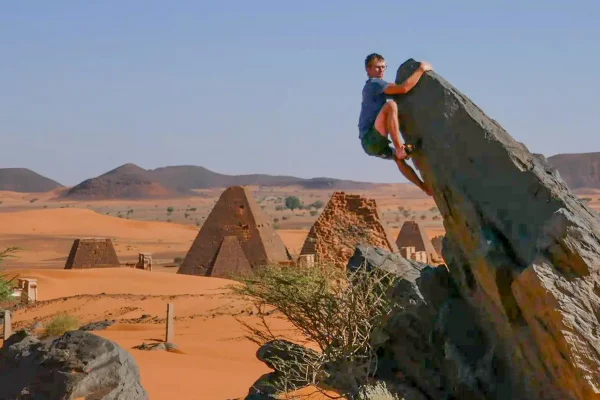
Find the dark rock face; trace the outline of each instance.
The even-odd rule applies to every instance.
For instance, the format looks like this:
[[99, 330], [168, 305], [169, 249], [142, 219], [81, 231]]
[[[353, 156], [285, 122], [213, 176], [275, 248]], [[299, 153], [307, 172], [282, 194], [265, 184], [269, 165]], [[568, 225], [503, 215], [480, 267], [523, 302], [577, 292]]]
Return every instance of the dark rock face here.
[[379, 341], [377, 379], [386, 381], [389, 387], [398, 392], [401, 387], [405, 399], [468, 399], [507, 398], [512, 388], [502, 375], [504, 370], [489, 362], [498, 358], [479, 325], [472, 308], [461, 296], [445, 267], [434, 267], [411, 260], [404, 259], [399, 255], [377, 248], [358, 246], [348, 266], [349, 271], [363, 264], [370, 268], [380, 268], [395, 275], [399, 278], [391, 294], [397, 305], [384, 327], [384, 340]]
[[24, 331], [20, 331], [9, 338], [0, 351], [0, 398], [20, 400], [58, 400], [76, 398], [83, 398], [91, 400], [118, 400], [122, 399], [145, 400], [149, 398], [141, 384], [138, 366], [133, 358], [124, 350], [113, 342], [87, 332], [79, 331], [68, 332], [58, 339], [41, 341]]
[[[485, 389], [485, 399], [591, 399], [600, 398], [600, 253], [600, 223], [595, 213], [574, 195], [543, 157], [531, 154], [524, 145], [514, 140], [504, 129], [449, 83], [434, 72], [428, 72], [409, 94], [396, 97], [405, 142], [416, 144], [421, 148], [412, 159], [434, 191], [434, 198], [443, 217], [446, 234], [443, 245], [443, 255], [460, 295], [467, 302], [458, 309], [469, 310], [482, 329], [482, 336], [495, 358], [485, 359], [492, 353], [472, 354], [473, 363], [501, 363], [510, 391], [503, 398], [498, 391]], [[401, 82], [418, 66], [410, 59], [399, 68], [396, 81]]]

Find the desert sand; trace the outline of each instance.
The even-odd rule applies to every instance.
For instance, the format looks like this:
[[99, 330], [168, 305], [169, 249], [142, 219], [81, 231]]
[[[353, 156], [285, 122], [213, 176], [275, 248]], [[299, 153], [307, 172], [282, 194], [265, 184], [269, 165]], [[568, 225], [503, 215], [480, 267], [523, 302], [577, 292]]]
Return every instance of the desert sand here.
[[[119, 322], [105, 330], [93, 332], [114, 341], [132, 353], [140, 367], [142, 383], [152, 399], [221, 399], [244, 397], [252, 383], [270, 370], [254, 356], [258, 346], [244, 337], [245, 333], [236, 318], [252, 323], [258, 321], [251, 304], [234, 297], [228, 293], [227, 286], [234, 282], [227, 280], [144, 271], [127, 268], [108, 268], [84, 270], [28, 270], [10, 271], [9, 276], [37, 278], [39, 287], [39, 302], [16, 312], [13, 317], [13, 329], [27, 328], [37, 321], [44, 323], [63, 312], [75, 316], [84, 324], [107, 319]], [[181, 352], [142, 351], [131, 348], [136, 345], [165, 340], [166, 303], [175, 303], [175, 341]], [[268, 317], [275, 327], [289, 330], [289, 326], [278, 314]]]

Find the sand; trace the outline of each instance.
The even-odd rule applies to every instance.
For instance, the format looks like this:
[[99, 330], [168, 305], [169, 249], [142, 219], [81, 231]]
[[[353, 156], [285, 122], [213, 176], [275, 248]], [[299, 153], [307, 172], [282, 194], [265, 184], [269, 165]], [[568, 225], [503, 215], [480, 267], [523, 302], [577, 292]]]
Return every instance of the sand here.
[[[110, 319], [120, 322], [105, 330], [94, 333], [115, 341], [133, 355], [140, 367], [142, 383], [152, 399], [223, 399], [243, 397], [252, 383], [269, 369], [254, 356], [258, 346], [244, 337], [245, 333], [236, 318], [249, 322], [258, 322], [258, 317], [249, 315], [252, 305], [234, 297], [225, 288], [234, 282], [221, 279], [187, 276], [122, 268], [88, 270], [18, 270], [20, 277], [37, 278], [39, 287], [39, 303], [13, 313], [14, 329], [29, 327], [36, 321], [47, 322], [60, 313], [67, 313], [77, 317], [82, 324]], [[176, 316], [175, 341], [181, 353], [139, 351], [132, 346], [164, 340], [166, 308], [168, 302], [174, 303]], [[276, 327], [290, 328], [280, 316], [269, 317]], [[141, 318], [145, 313], [149, 317]]]

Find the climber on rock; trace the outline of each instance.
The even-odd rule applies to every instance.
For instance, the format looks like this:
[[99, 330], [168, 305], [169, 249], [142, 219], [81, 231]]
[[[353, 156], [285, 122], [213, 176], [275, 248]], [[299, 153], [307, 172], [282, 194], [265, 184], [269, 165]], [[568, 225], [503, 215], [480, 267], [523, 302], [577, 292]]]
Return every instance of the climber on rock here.
[[[414, 170], [406, 162], [407, 154], [405, 146], [400, 139], [400, 127], [397, 104], [394, 100], [388, 101], [388, 96], [408, 93], [418, 82], [424, 73], [433, 69], [428, 62], [421, 62], [419, 67], [406, 81], [401, 84], [386, 82], [383, 78], [387, 67], [384, 59], [381, 55], [374, 53], [365, 58], [365, 67], [368, 77], [362, 92], [362, 98], [361, 111], [359, 119], [359, 136], [363, 149], [368, 155], [395, 161], [400, 171], [404, 176], [431, 197], [431, 190], [419, 177]], [[394, 147], [389, 146], [393, 141]]]

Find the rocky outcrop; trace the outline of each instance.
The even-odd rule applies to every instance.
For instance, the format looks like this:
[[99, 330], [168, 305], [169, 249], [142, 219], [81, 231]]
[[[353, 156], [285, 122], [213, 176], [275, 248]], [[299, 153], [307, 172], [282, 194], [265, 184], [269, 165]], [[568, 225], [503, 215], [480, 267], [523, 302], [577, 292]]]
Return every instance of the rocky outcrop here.
[[139, 369], [134, 359], [116, 343], [84, 331], [71, 331], [56, 339], [41, 340], [21, 330], [9, 338], [0, 350], [0, 398], [20, 400], [56, 400], [80, 398], [99, 400], [145, 400], [149, 398], [140, 382]]
[[[463, 94], [434, 72], [428, 72], [411, 92], [396, 99], [405, 141], [420, 147], [412, 160], [434, 192], [434, 198], [443, 217], [446, 233], [442, 252], [456, 287], [483, 330], [478, 340], [486, 341], [486, 348], [493, 351], [473, 355], [473, 363], [492, 363], [485, 358], [492, 353], [505, 374], [504, 381], [510, 389], [503, 398], [498, 392], [487, 392], [484, 398], [541, 399], [600, 399], [600, 223], [596, 214], [574, 195], [543, 157], [532, 155], [523, 144], [516, 141], [495, 121], [489, 117]], [[410, 59], [398, 69], [397, 82], [403, 81], [419, 64]]]
[[383, 249], [364, 246], [358, 246], [348, 265], [348, 270], [352, 271], [363, 265], [369, 268], [378, 268], [393, 274], [398, 278], [391, 295], [397, 305], [378, 335], [384, 339], [378, 341], [378, 366], [375, 378], [387, 382], [389, 388], [407, 400], [436, 399], [459, 399], [463, 400], [504, 399], [512, 398], [513, 387], [511, 382], [505, 379], [506, 370], [495, 349], [490, 343], [476, 317], [473, 308], [462, 297], [446, 267], [434, 267], [407, 259]]

